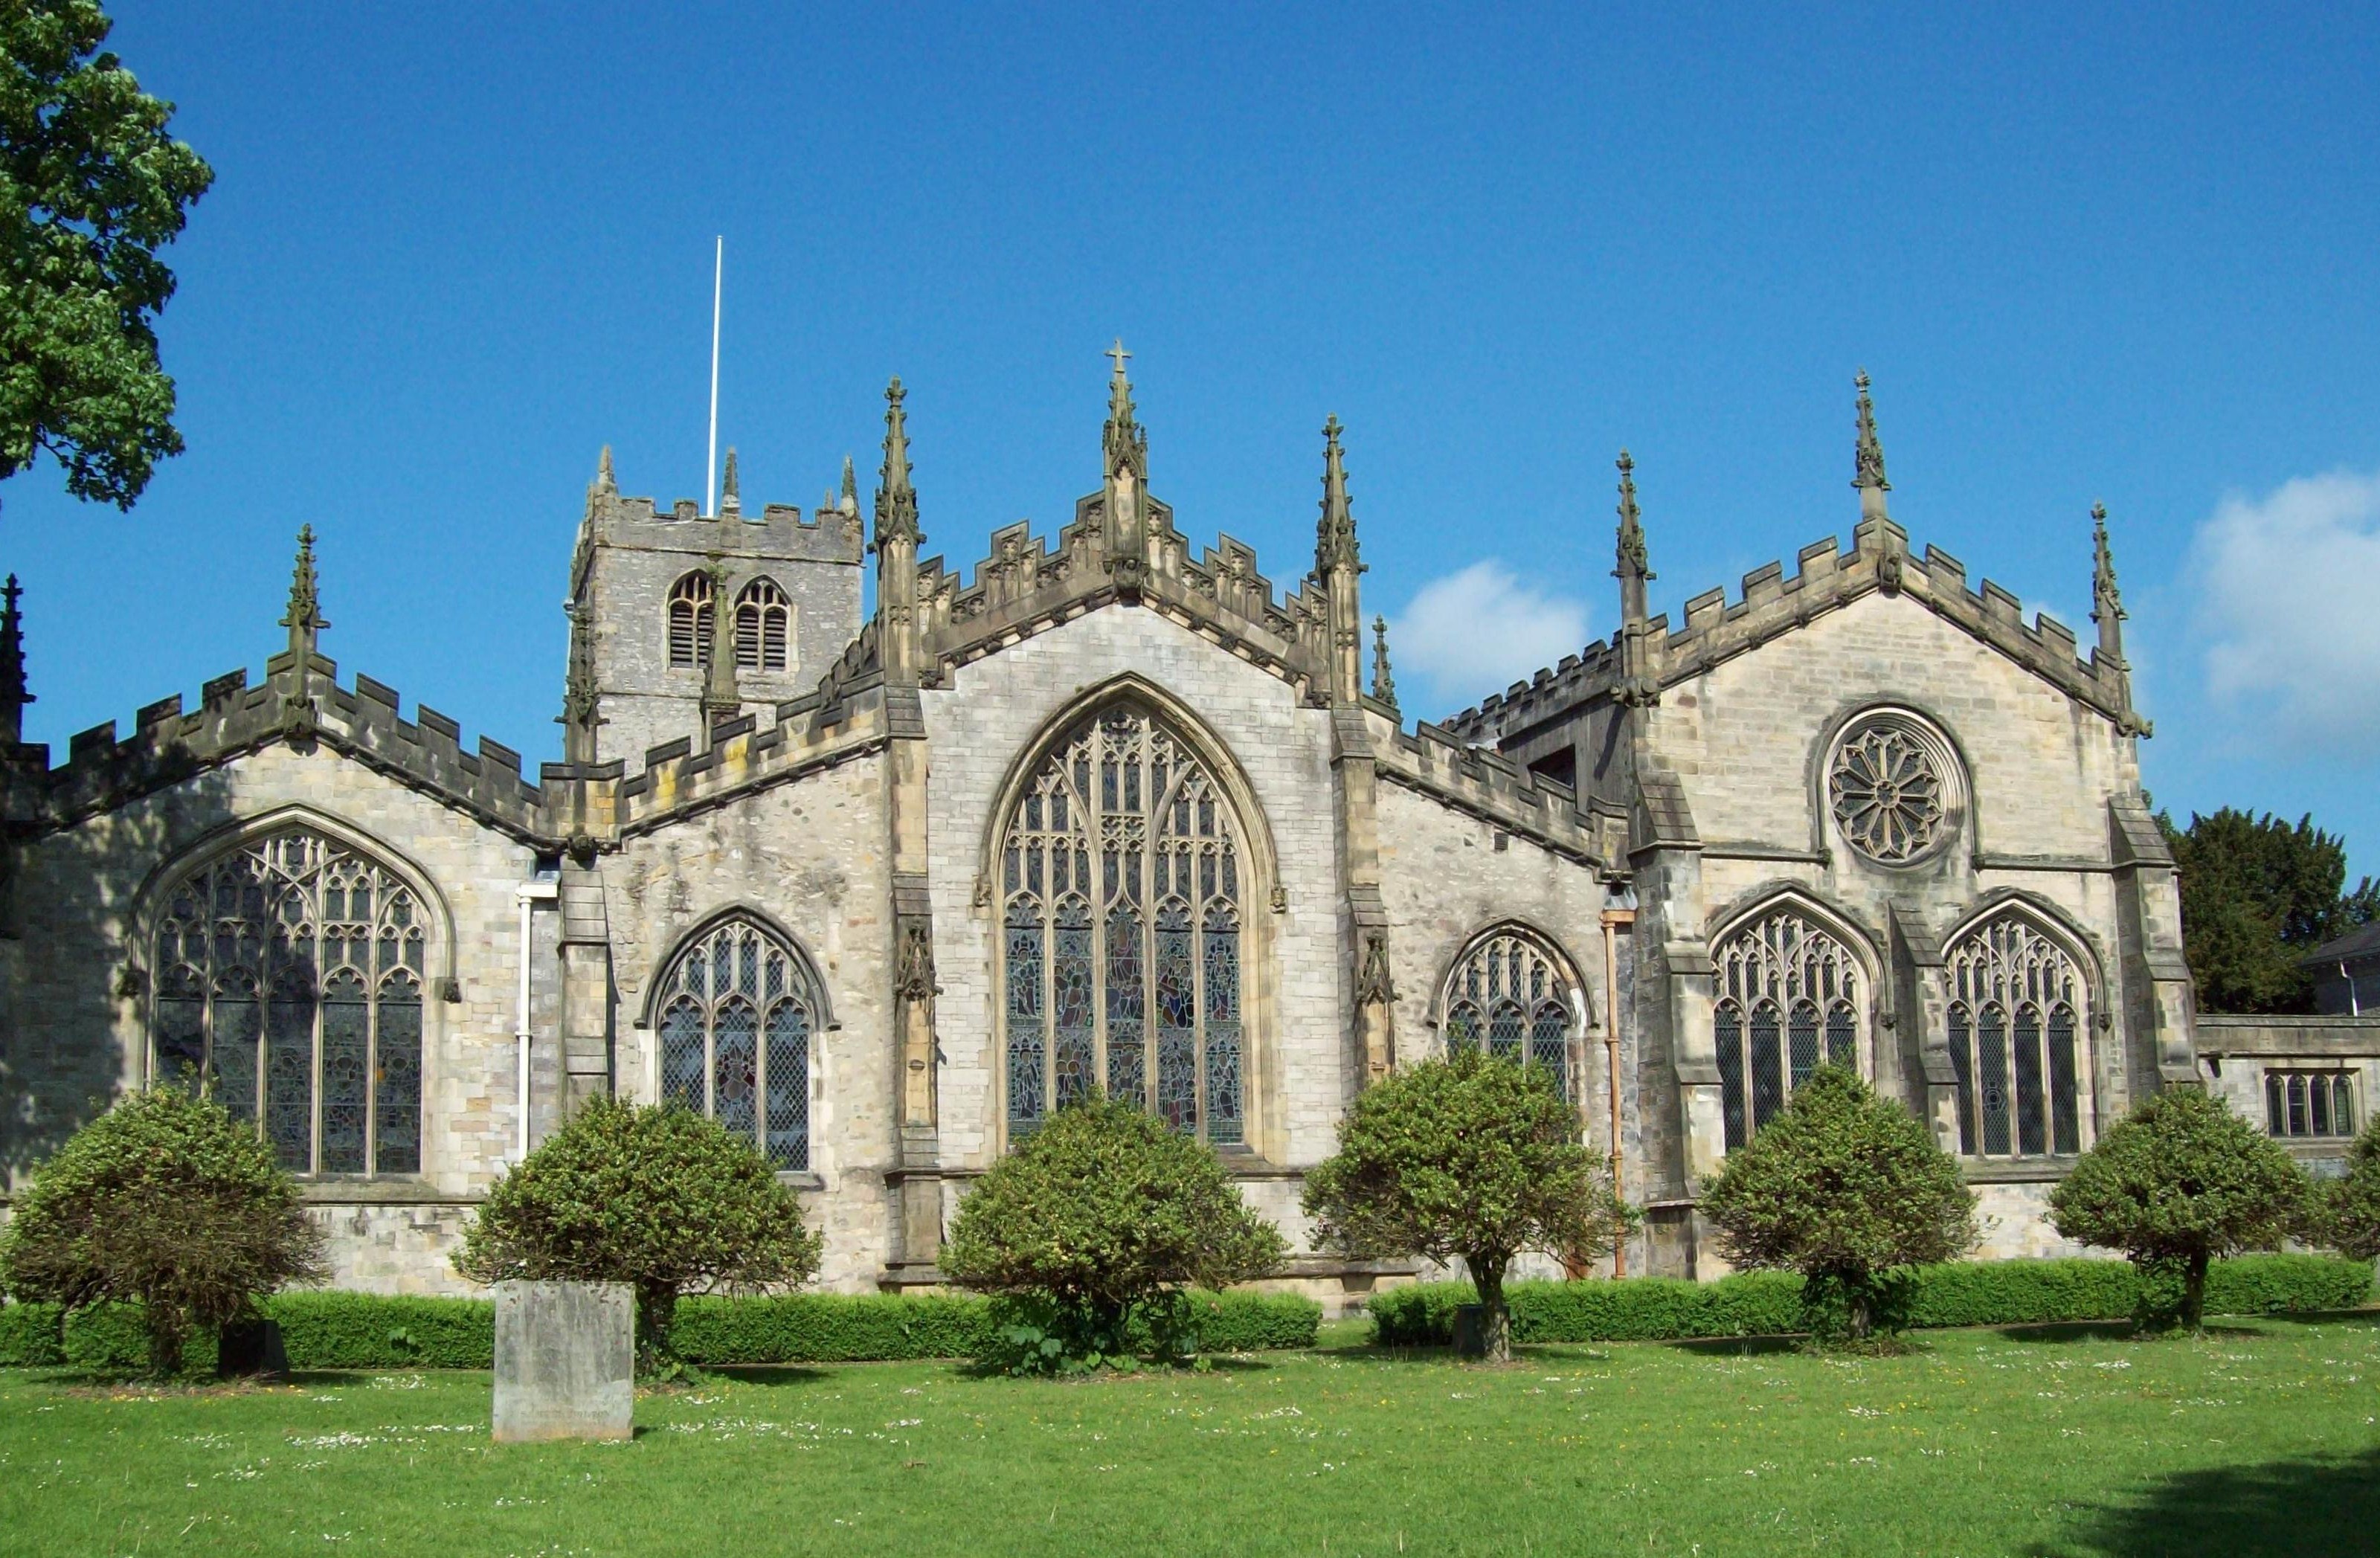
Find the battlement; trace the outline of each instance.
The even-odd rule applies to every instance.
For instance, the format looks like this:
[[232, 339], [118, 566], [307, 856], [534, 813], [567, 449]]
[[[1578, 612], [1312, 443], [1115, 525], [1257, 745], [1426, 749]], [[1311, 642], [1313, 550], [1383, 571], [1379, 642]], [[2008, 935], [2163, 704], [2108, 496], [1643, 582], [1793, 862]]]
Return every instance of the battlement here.
[[1626, 816], [1619, 808], [1593, 798], [1583, 802], [1572, 786], [1530, 772], [1489, 749], [1473, 745], [1452, 731], [1422, 721], [1410, 734], [1399, 728], [1389, 740], [1376, 744], [1379, 776], [1426, 795], [1565, 857], [1602, 869], [1610, 869], [1626, 856]]
[[823, 507], [806, 513], [797, 505], [771, 503], [705, 518], [696, 499], [680, 498], [664, 511], [652, 497], [633, 497], [598, 490], [590, 493], [585, 528], [592, 543], [690, 554], [859, 565], [865, 558], [865, 526], [856, 507]]

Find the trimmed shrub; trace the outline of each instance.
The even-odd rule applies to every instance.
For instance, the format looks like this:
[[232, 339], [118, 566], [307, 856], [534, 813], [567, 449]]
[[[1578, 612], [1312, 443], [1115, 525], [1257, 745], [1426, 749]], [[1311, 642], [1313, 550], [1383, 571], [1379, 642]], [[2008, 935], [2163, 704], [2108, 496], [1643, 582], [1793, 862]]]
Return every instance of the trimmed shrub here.
[[625, 1282], [635, 1289], [638, 1371], [669, 1373], [674, 1309], [683, 1290], [719, 1287], [744, 1293], [777, 1291], [808, 1281], [820, 1265], [822, 1239], [805, 1225], [799, 1202], [749, 1138], [731, 1134], [715, 1121], [674, 1104], [642, 1107], [601, 1096], [590, 1102], [495, 1184], [452, 1259], [457, 1272], [480, 1284], [512, 1279]]
[[989, 1334], [985, 1300], [968, 1296], [802, 1295], [771, 1297], [690, 1296], [681, 1300], [671, 1341], [679, 1357], [704, 1366], [974, 1357]]
[[2313, 1219], [2313, 1237], [2349, 1257], [2368, 1261], [2380, 1256], [2380, 1120], [2369, 1123], [2351, 1146], [2348, 1174], [2322, 1189]]
[[1635, 1213], [1618, 1199], [1603, 1164], [1579, 1142], [1576, 1111], [1561, 1098], [1547, 1070], [1463, 1048], [1449, 1057], [1401, 1068], [1362, 1093], [1339, 1125], [1337, 1152], [1309, 1174], [1302, 1200], [1319, 1242], [1356, 1256], [1416, 1255], [1440, 1261], [1461, 1256], [1481, 1298], [1483, 1355], [1494, 1362], [1510, 1358], [1510, 1317], [1502, 1291], [1512, 1260], [1529, 1250], [1573, 1260], [1607, 1251], [1632, 1225]]
[[[134, 1302], [146, 1331], [144, 1366], [163, 1375], [181, 1370], [185, 1342], [250, 1314], [259, 1299], [290, 1282], [320, 1280], [322, 1233], [307, 1213], [295, 1180], [281, 1169], [252, 1125], [235, 1121], [216, 1104], [167, 1087], [128, 1095], [79, 1131], [38, 1171], [0, 1237], [0, 1269], [11, 1297], [58, 1302], [72, 1309]], [[109, 1344], [110, 1369], [139, 1369]]]
[[46, 1303], [11, 1303], [0, 1308], [0, 1367], [44, 1367], [63, 1364], [62, 1312], [57, 1305]]
[[1280, 1231], [1248, 1207], [1211, 1149], [1126, 1102], [1091, 1099], [1063, 1107], [985, 1175], [961, 1205], [939, 1262], [957, 1283], [1004, 1298], [978, 1359], [1014, 1372], [1039, 1372], [1126, 1362], [1145, 1349], [1177, 1359], [1196, 1346], [1184, 1292], [1195, 1286], [1217, 1287], [1266, 1273], [1287, 1253]]
[[493, 1306], [490, 1301], [459, 1297], [376, 1295], [347, 1292], [298, 1292], [280, 1294], [263, 1307], [267, 1316], [279, 1323], [291, 1367], [316, 1369], [488, 1369], [492, 1367]]
[[[1701, 1284], [1664, 1278], [1517, 1283], [1508, 1285], [1515, 1339], [1524, 1342], [1558, 1343], [1776, 1336], [1794, 1333], [1803, 1322], [1802, 1278], [1787, 1272], [1748, 1272]], [[1912, 1268], [1909, 1323], [1913, 1329], [2124, 1320], [2135, 1311], [2143, 1279], [2130, 1263], [2111, 1260], [2063, 1259], [1950, 1263]], [[2362, 1262], [2313, 1255], [2250, 1255], [2215, 1262], [2207, 1283], [2207, 1313], [2228, 1314], [2333, 1311], [2364, 1307], [2373, 1299], [2374, 1272]], [[1470, 1284], [1457, 1282], [1402, 1286], [1377, 1295], [1368, 1305], [1379, 1345], [1451, 1345], [1455, 1307], [1475, 1301]]]
[[1199, 1351], [1209, 1353], [1230, 1353], [1311, 1347], [1315, 1343], [1322, 1312], [1320, 1304], [1298, 1295], [1231, 1291], [1220, 1293], [1193, 1293], [1188, 1296], [1189, 1322], [1194, 1329]]

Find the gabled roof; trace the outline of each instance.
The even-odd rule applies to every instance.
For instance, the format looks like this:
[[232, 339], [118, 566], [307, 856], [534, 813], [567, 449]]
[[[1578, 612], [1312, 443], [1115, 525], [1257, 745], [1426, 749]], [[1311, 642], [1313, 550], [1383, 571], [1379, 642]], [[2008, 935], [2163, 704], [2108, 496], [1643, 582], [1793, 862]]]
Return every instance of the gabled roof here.
[[2380, 920], [2374, 919], [2317, 948], [2300, 959], [2301, 966], [2311, 967], [2380, 955]]

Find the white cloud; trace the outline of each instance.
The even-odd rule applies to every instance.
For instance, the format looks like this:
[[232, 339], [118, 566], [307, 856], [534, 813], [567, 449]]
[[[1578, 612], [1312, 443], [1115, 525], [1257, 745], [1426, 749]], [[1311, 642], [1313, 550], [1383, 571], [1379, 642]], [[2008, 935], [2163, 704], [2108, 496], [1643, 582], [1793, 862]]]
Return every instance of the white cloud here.
[[1490, 558], [1427, 583], [1391, 625], [1390, 647], [1400, 678], [1415, 672], [1429, 682], [1441, 700], [1454, 700], [1446, 712], [1496, 691], [1583, 649], [1590, 616], [1585, 601], [1524, 585], [1500, 560]]
[[2360, 756], [2380, 749], [2380, 477], [2340, 472], [2290, 481], [2264, 497], [2228, 496], [2197, 531], [2193, 559], [2209, 691], [2253, 734], [2338, 755]]

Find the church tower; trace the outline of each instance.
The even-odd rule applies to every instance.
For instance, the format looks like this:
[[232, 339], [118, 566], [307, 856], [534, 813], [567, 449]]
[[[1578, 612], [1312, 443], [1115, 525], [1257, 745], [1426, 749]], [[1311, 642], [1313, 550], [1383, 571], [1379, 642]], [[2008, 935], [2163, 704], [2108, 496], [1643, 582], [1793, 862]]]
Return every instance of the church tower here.
[[851, 465], [845, 459], [839, 494], [831, 491], [812, 514], [774, 503], [749, 513], [741, 501], [736, 451], [728, 450], [718, 514], [706, 517], [690, 498], [660, 511], [652, 499], [620, 495], [608, 446], [588, 494], [565, 599], [571, 639], [563, 714], [565, 760], [583, 763], [624, 761], [636, 772], [649, 748], [683, 737], [703, 750], [713, 725], [809, 692], [860, 628], [865, 538]]

